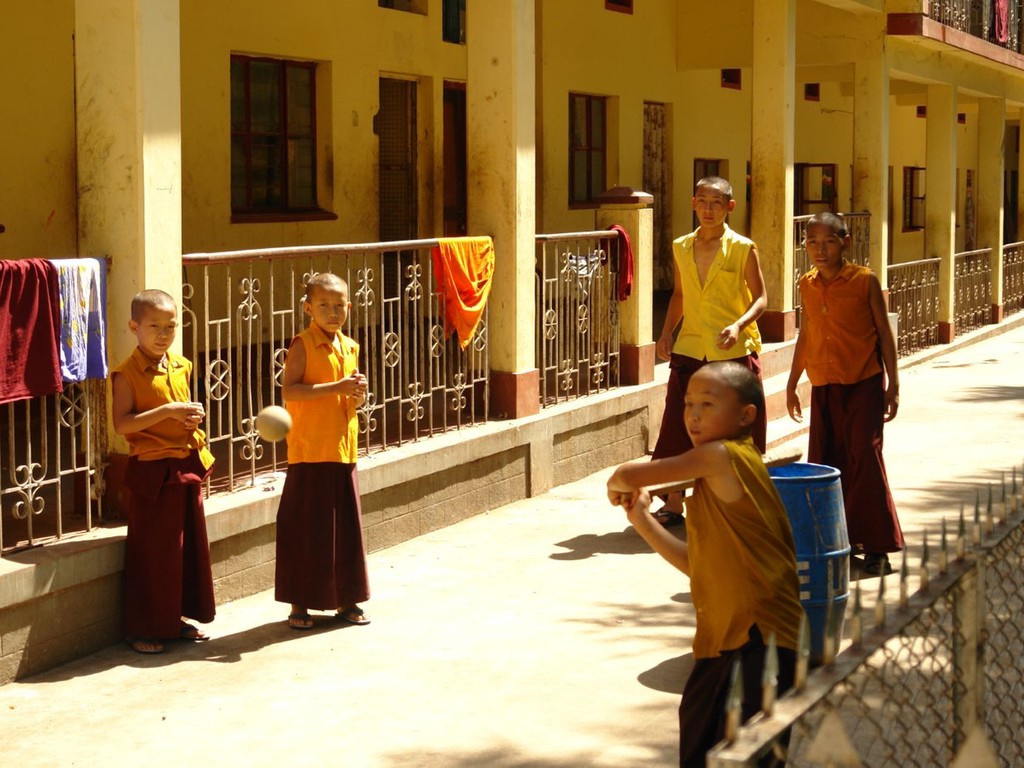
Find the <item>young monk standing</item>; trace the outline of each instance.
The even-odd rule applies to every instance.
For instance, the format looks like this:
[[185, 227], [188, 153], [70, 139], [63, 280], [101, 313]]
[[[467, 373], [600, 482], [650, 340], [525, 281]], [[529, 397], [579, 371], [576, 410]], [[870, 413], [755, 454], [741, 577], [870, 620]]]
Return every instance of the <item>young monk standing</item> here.
[[882, 453], [883, 423], [895, 418], [900, 400], [896, 350], [879, 281], [869, 268], [847, 262], [843, 255], [851, 240], [843, 217], [826, 211], [811, 217], [806, 228], [805, 247], [815, 266], [800, 279], [803, 314], [787, 389], [787, 407], [793, 420], [803, 420], [797, 386], [802, 372], [806, 369], [812, 388], [808, 460], [840, 469], [850, 544], [864, 552], [863, 572], [872, 575], [892, 572], [887, 553], [903, 549], [903, 537], [888, 482]]
[[278, 511], [275, 583], [275, 599], [292, 605], [287, 624], [294, 630], [308, 630], [315, 626], [309, 610], [336, 610], [337, 617], [348, 624], [365, 625], [371, 621], [357, 604], [370, 598], [356, 468], [358, 444], [357, 408], [365, 401], [368, 379], [358, 371], [358, 344], [342, 332], [350, 310], [347, 283], [335, 274], [319, 273], [308, 282], [303, 307], [312, 322], [292, 340], [285, 366], [282, 390], [294, 426], [288, 434], [288, 469]]
[[[767, 297], [756, 244], [729, 228], [726, 219], [736, 205], [731, 184], [724, 178], [712, 176], [700, 179], [695, 186], [692, 205], [700, 223], [697, 230], [673, 241], [674, 288], [656, 351], [659, 357], [670, 362], [671, 372], [666, 392], [665, 409], [653, 458], [658, 459], [679, 455], [693, 447], [683, 424], [683, 400], [690, 377], [707, 362], [733, 360], [752, 370], [760, 382], [761, 366], [758, 356], [762, 345], [756, 320], [767, 308]], [[664, 524], [679, 522], [682, 510], [681, 496], [673, 495], [655, 516]], [[752, 430], [754, 444], [763, 453], [766, 446], [766, 415], [763, 411], [757, 414]]]

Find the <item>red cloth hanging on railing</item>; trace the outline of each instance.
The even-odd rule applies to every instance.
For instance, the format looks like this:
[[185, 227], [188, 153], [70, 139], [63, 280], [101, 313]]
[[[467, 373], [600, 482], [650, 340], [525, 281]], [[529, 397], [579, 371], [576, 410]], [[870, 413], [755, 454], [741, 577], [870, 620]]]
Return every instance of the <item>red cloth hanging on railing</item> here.
[[61, 392], [63, 388], [59, 357], [60, 311], [57, 271], [49, 261], [42, 259], [0, 260], [0, 404]]
[[634, 276], [634, 259], [629, 236], [626, 230], [619, 225], [613, 225], [608, 228], [617, 233], [619, 242], [617, 296], [619, 301], [625, 301], [631, 294]]
[[494, 271], [495, 258], [492, 238], [488, 237], [467, 237], [463, 238], [441, 238], [431, 252], [435, 278], [445, 300], [446, 333], [457, 332], [461, 349], [465, 349], [472, 340], [486, 304]]
[[1008, 7], [1008, 0], [994, 0], [994, 32], [996, 41], [1004, 45], [1009, 40]]

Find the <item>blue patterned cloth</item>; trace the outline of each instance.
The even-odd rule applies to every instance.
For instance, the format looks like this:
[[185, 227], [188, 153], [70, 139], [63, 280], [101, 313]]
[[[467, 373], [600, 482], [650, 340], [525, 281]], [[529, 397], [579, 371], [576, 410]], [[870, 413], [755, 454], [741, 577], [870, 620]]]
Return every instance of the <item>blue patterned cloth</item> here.
[[105, 378], [108, 373], [105, 326], [106, 290], [106, 265], [103, 260], [92, 258], [51, 260], [57, 271], [60, 301], [61, 335], [59, 348], [62, 378], [64, 382], [79, 382], [89, 378]]

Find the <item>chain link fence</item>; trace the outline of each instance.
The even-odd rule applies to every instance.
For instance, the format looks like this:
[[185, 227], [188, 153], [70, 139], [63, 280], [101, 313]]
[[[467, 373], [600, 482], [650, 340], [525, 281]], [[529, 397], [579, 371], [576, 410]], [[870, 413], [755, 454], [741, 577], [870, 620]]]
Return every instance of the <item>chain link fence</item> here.
[[[944, 524], [937, 557], [930, 556], [926, 538], [919, 565], [913, 570], [906, 559], [898, 576], [899, 594], [881, 579], [876, 600], [869, 608], [858, 584], [847, 620], [851, 642], [839, 655], [809, 675], [805, 684], [730, 733], [707, 757], [710, 768], [763, 765], [770, 752], [786, 758], [788, 766], [921, 766], [1014, 767], [1024, 765], [1024, 709], [1019, 705], [1024, 698], [1024, 509], [1024, 498], [1014, 472], [1011, 486], [988, 492], [988, 502], [976, 504], [973, 521], [964, 522], [963, 511], [956, 536], [947, 536]], [[788, 730], [788, 751], [778, 745]], [[916, 581], [918, 590], [909, 595], [911, 581]]]

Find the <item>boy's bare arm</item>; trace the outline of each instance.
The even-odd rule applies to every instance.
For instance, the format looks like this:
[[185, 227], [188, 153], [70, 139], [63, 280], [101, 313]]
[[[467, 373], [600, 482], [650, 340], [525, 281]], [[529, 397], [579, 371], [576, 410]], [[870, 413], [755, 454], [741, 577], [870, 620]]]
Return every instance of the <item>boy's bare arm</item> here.
[[201, 403], [189, 402], [171, 402], [140, 413], [134, 412], [134, 399], [131, 387], [126, 377], [116, 372], [112, 375], [112, 420], [115, 431], [119, 434], [125, 434], [141, 432], [164, 420], [171, 419], [181, 422], [183, 431], [190, 432], [196, 428], [205, 416], [205, 409]]
[[731, 325], [726, 327], [720, 332], [717, 342], [719, 348], [725, 350], [729, 349], [737, 343], [741, 331], [760, 317], [767, 307], [767, 293], [759, 260], [759, 256], [756, 246], [752, 246], [744, 269], [744, 280], [752, 296], [752, 300], [746, 311]]
[[661, 359], [669, 361], [674, 343], [674, 334], [683, 317], [684, 305], [684, 299], [682, 291], [681, 277], [673, 258], [673, 273], [674, 285], [662, 330], [656, 345], [656, 354]]
[[656, 521], [650, 513], [651, 496], [645, 491], [641, 491], [634, 497], [624, 501], [622, 505], [626, 511], [627, 518], [634, 528], [649, 545], [669, 563], [685, 574], [690, 575], [687, 545], [671, 533], [662, 525]]
[[644, 488], [692, 479], [704, 478], [717, 491], [719, 487], [730, 482], [738, 483], [727, 452], [719, 440], [693, 448], [680, 455], [662, 459], [627, 462], [616, 469], [607, 482], [609, 500], [613, 503], [620, 503], [625, 497], [634, 497]]
[[[799, 333], [795, 345], [791, 369], [787, 384], [786, 394], [787, 398], [787, 409], [791, 418], [798, 422], [802, 422], [802, 407], [797, 389], [801, 376], [806, 368], [806, 337], [805, 333]], [[804, 323], [808, 322], [805, 317]]]
[[898, 357], [896, 343], [893, 337], [880, 284], [876, 276], [871, 275], [868, 294], [870, 310], [879, 340], [881, 355], [886, 377], [885, 399], [886, 403], [885, 421], [891, 421], [897, 414], [899, 402], [899, 392]]
[[282, 390], [285, 401], [299, 401], [315, 399], [323, 396], [341, 394], [356, 400], [356, 406], [361, 405], [366, 392], [367, 378], [357, 371], [345, 378], [331, 382], [308, 384], [302, 382], [306, 366], [306, 354], [304, 344], [296, 338], [289, 349], [282, 381]]

